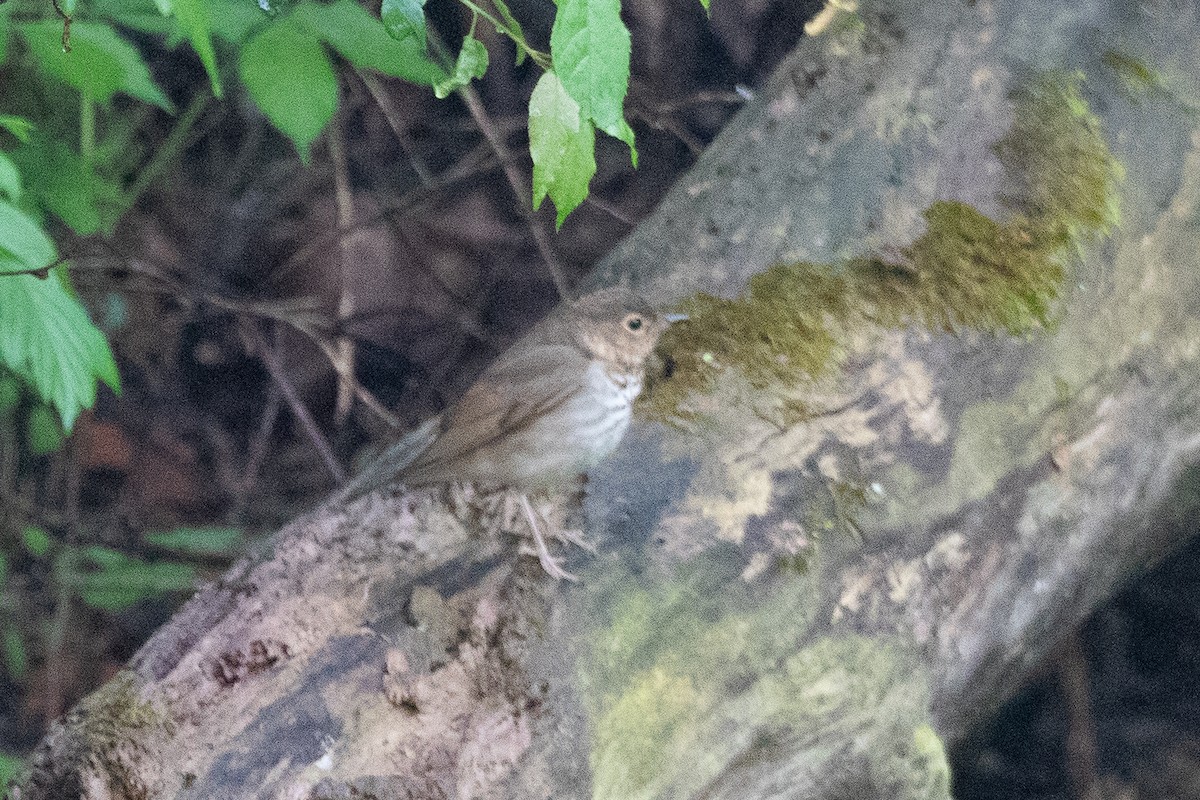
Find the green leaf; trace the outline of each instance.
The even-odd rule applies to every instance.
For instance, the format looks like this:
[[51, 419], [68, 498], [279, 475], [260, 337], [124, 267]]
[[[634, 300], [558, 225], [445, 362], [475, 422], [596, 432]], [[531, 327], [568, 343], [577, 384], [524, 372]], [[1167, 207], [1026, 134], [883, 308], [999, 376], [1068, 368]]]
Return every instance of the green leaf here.
[[153, 80], [138, 50], [107, 24], [92, 22], [74, 22], [71, 27], [71, 52], [64, 53], [61, 45], [62, 23], [56, 19], [22, 24], [18, 26], [40, 68], [47, 74], [77, 89], [86, 97], [107, 106], [115, 93], [120, 92], [172, 112], [172, 103]]
[[308, 162], [311, 145], [335, 113], [338, 101], [337, 80], [327, 54], [315, 35], [303, 28], [295, 18], [287, 17], [270, 25], [243, 47], [240, 60], [241, 76], [254, 100], [275, 126], [292, 140], [304, 162]]
[[0, 114], [0, 126], [8, 131], [21, 142], [26, 142], [34, 128], [33, 123], [26, 118], [14, 115], [6, 114]]
[[432, 85], [446, 77], [445, 72], [428, 56], [424, 36], [419, 40], [413, 37], [398, 41], [389, 36], [382, 23], [354, 0], [340, 0], [330, 5], [306, 3], [298, 7], [294, 13], [295, 18], [315, 35], [325, 41], [342, 56], [357, 67], [374, 69], [384, 74], [404, 79], [417, 84]]
[[210, 9], [212, 33], [231, 44], [241, 45], [262, 22], [263, 12], [257, 3], [240, 0], [204, 0]]
[[26, 549], [33, 555], [37, 557], [45, 556], [49, 551], [54, 541], [44, 529], [34, 526], [26, 526], [22, 531], [22, 541]]
[[195, 555], [229, 555], [240, 550], [244, 540], [243, 532], [236, 528], [209, 527], [205, 528], [179, 528], [168, 532], [146, 534], [144, 539], [160, 547]]
[[594, 122], [597, 127], [629, 145], [635, 166], [636, 156], [633, 131], [624, 119], [623, 104], [629, 80], [630, 36], [620, 17], [620, 0], [560, 0], [551, 35], [551, 53], [555, 69], [568, 93], [579, 103], [584, 117]]
[[592, 124], [583, 118], [579, 104], [568, 94], [558, 77], [553, 71], [548, 71], [540, 79], [531, 96], [529, 126], [530, 149], [533, 162], [533, 205], [536, 210], [548, 193], [555, 205], [559, 228], [567, 215], [586, 198], [590, 181], [596, 170], [594, 154], [594, 130]]
[[485, 46], [479, 41], [468, 35], [463, 41], [452, 75], [434, 84], [434, 93], [439, 99], [443, 99], [458, 88], [467, 84], [474, 78], [481, 78], [486, 72], [488, 65], [488, 54]]
[[21, 193], [21, 183], [19, 171], [13, 161], [7, 154], [0, 152], [0, 191], [7, 195], [13, 201], [19, 200]]
[[[64, 427], [69, 431], [81, 408], [91, 407], [96, 397], [96, 380], [101, 380], [118, 392], [120, 384], [118, 372], [109, 347], [103, 335], [91, 322], [85, 310], [67, 290], [56, 266], [47, 280], [30, 275], [0, 276], [4, 290], [0, 292], [0, 363], [20, 376], [46, 401], [53, 404], [61, 416]], [[55, 257], [53, 246], [30, 219], [12, 205], [0, 202], [0, 270], [35, 269], [51, 263]], [[18, 259], [17, 251], [23, 252], [27, 258]]]
[[121, 610], [142, 600], [168, 593], [191, 589], [195, 579], [195, 570], [190, 566], [173, 562], [150, 562], [130, 557], [109, 548], [94, 546], [85, 549], [83, 554], [98, 569], [74, 575], [74, 585], [81, 599], [90, 606], [106, 610]]
[[6, 625], [3, 631], [2, 643], [5, 663], [8, 673], [15, 681], [22, 681], [27, 672], [27, 655], [25, 646], [19, 631], [13, 627]]
[[[504, 0], [493, 0], [493, 3], [508, 29], [509, 33], [513, 38], [525, 42], [525, 36], [522, 28], [519, 22], [513, 14]], [[516, 49], [516, 63], [518, 66], [522, 64], [527, 56], [526, 51], [519, 45]]]
[[[220, 77], [217, 70], [215, 50], [212, 42], [210, 8], [205, 0], [174, 0], [173, 6], [176, 17], [185, 31], [207, 74], [214, 94], [218, 98], [222, 97], [223, 93]], [[159, 0], [160, 3], [168, 0]]]
[[711, 18], [710, 0], [700, 0], [700, 3], [706, 14]]
[[30, 452], [36, 455], [46, 455], [57, 451], [61, 448], [64, 437], [64, 433], [57, 417], [48, 405], [38, 404], [31, 408], [26, 421], [26, 442]]
[[110, 232], [117, 220], [120, 207], [120, 187], [115, 181], [102, 177], [93, 166], [80, 157], [62, 140], [38, 133], [31, 136], [26, 143], [10, 154], [25, 178], [28, 193], [36, 198], [40, 204], [58, 216], [80, 236], [86, 236], [101, 231]]
[[57, 258], [57, 253], [53, 244], [35, 221], [15, 206], [0, 200], [0, 273], [42, 269], [52, 264]]
[[2, 553], [0, 553], [0, 588], [2, 588], [8, 577], [9, 565], [7, 557]]
[[424, 11], [425, 0], [382, 0], [381, 7], [382, 22], [388, 34], [394, 39], [402, 42], [410, 38], [415, 40], [423, 49], [426, 43], [427, 32]]

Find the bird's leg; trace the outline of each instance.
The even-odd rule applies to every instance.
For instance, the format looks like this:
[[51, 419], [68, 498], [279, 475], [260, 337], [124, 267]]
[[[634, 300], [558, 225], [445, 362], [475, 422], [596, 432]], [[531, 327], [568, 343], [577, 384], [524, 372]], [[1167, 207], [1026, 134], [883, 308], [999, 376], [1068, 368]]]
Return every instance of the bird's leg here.
[[581, 508], [584, 497], [582, 478], [579, 482], [562, 487], [562, 494], [550, 494], [547, 501], [539, 506], [540, 516], [549, 526], [546, 532], [549, 536], [565, 543], [572, 544], [594, 555], [597, 555], [597, 548], [584, 534], [583, 530], [569, 526], [570, 519], [568, 514], [555, 515], [563, 518], [561, 522], [551, 518], [547, 512], [556, 509]]
[[545, 571], [552, 577], [559, 580], [564, 579], [574, 582], [578, 581], [578, 577], [562, 568], [560, 564], [561, 559], [557, 559], [551, 556], [540, 529], [536, 514], [529, 502], [526, 495], [520, 494], [520, 502], [529, 524], [535, 540], [539, 561]]

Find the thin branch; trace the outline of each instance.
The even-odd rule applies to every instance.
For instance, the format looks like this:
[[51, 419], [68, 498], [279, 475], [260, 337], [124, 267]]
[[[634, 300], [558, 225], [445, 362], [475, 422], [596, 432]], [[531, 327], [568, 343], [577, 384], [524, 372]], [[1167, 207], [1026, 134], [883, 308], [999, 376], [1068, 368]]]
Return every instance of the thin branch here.
[[526, 221], [540, 254], [550, 273], [561, 299], [568, 301], [572, 299], [569, 283], [544, 229], [537, 220], [528, 204], [532, 195], [532, 189], [518, 170], [509, 150], [490, 119], [474, 87], [469, 84], [458, 89], [459, 94], [495, 153], [511, 188], [515, 195], [522, 218]]
[[432, 172], [419, 155], [417, 149], [408, 132], [394, 101], [378, 78], [366, 71], [354, 67], [353, 72], [361, 80], [376, 103], [400, 145], [407, 155], [410, 165], [423, 186], [430, 187], [435, 180]]
[[339, 333], [331, 353], [331, 363], [337, 375], [337, 391], [335, 405], [335, 421], [339, 426], [344, 422], [351, 408], [354, 397], [354, 388], [357, 382], [354, 372], [354, 341], [341, 331], [342, 321], [354, 313], [354, 298], [349, 286], [348, 273], [355, 260], [354, 255], [355, 246], [362, 233], [355, 228], [355, 214], [353, 196], [349, 181], [348, 170], [340, 119], [329, 129], [328, 143], [333, 169], [337, 223], [339, 229], [355, 230], [354, 234], [341, 238], [339, 244], [338, 274], [339, 280], [339, 297], [337, 315]]
[[[532, 189], [518, 169], [505, 142], [487, 113], [477, 92], [469, 82], [456, 90], [499, 161], [510, 187], [516, 196], [517, 206], [531, 233], [541, 256], [549, 271], [561, 299], [568, 301], [573, 298], [567, 278], [544, 230], [534, 215], [531, 206]], [[445, 45], [434, 31], [429, 30], [429, 40], [444, 60], [448, 57]]]
[[277, 383], [284, 398], [320, 456], [330, 474], [338, 485], [345, 482], [346, 475], [312, 416], [297, 394], [282, 366], [274, 347], [268, 343], [256, 324], [247, 324], [242, 326], [247, 338], [257, 352], [272, 378]]

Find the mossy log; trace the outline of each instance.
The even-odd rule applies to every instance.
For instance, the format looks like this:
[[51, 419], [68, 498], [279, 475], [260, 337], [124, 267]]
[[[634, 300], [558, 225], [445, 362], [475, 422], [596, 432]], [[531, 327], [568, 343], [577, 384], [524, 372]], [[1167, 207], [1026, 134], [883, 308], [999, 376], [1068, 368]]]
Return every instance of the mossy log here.
[[399, 493], [321, 508], [276, 534], [272, 548], [201, 590], [116, 678], [63, 719], [42, 744], [19, 798], [828, 798], [948, 798], [947, 752], [1098, 604], [1181, 542], [1200, 497], [1200, 136], [1197, 132], [1200, 23], [1194, 5], [1048, 1], [893, 0], [841, 15], [819, 36], [803, 41], [665, 201], [597, 270], [596, 284], [627, 282], [694, 315], [663, 343], [664, 362], [620, 451], [591, 475], [581, 513], [600, 553], [572, 561], [583, 582], [555, 585], [515, 552], [503, 498]]

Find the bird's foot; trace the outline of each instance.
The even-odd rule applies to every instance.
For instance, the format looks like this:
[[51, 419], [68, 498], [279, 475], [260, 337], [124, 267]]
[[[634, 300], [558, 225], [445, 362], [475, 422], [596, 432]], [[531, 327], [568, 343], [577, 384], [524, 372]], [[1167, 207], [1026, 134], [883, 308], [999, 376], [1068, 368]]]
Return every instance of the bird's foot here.
[[[557, 558], [551, 555], [541, 530], [541, 524], [536, 513], [525, 495], [521, 495], [519, 502], [529, 524], [535, 543], [534, 549], [545, 572], [557, 580], [579, 581], [578, 577], [561, 566], [562, 558]], [[570, 532], [560, 529], [553, 529], [554, 536], [561, 541], [577, 543], [594, 553], [596, 549], [576, 532]]]

